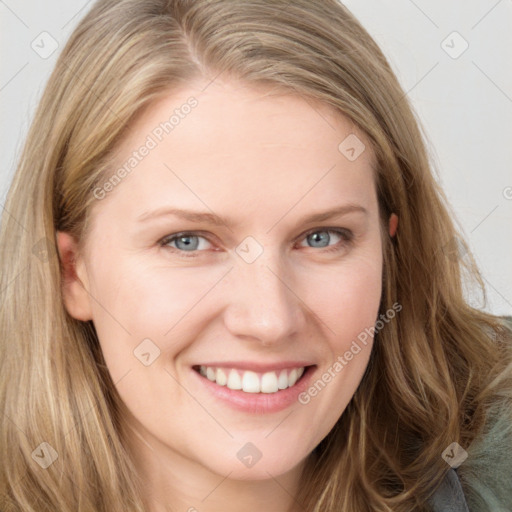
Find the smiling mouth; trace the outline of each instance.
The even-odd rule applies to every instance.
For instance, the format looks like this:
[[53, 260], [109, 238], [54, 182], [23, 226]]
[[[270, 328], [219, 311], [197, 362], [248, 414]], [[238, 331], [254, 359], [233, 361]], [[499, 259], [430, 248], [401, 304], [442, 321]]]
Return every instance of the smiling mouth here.
[[207, 379], [216, 384], [232, 390], [255, 394], [260, 393], [272, 394], [293, 387], [312, 366], [284, 369], [277, 371], [271, 371], [262, 373], [251, 371], [246, 371], [233, 368], [226, 368], [202, 366], [195, 365], [193, 369]]

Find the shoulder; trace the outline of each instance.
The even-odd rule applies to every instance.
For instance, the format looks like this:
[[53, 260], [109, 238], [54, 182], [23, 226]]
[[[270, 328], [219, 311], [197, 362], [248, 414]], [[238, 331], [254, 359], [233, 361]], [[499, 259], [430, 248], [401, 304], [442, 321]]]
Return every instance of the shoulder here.
[[[487, 411], [486, 425], [481, 435], [476, 438], [466, 450], [468, 456], [457, 469], [450, 469], [441, 484], [437, 489], [430, 502], [433, 512], [512, 512], [512, 390], [499, 397]], [[506, 321], [512, 332], [512, 317], [505, 317]]]
[[510, 512], [512, 507], [512, 398], [509, 397], [493, 407], [489, 412], [488, 426], [483, 435], [475, 440], [467, 450], [468, 456], [462, 465], [456, 470], [464, 492], [467, 504], [470, 512]]
[[467, 457], [457, 469], [450, 469], [429, 502], [432, 512], [512, 512], [512, 405], [510, 399], [492, 408], [488, 420], [488, 426], [483, 435], [476, 439], [467, 449]]
[[[466, 460], [457, 470], [458, 475], [464, 491], [470, 512], [512, 512], [512, 390], [510, 390], [489, 408], [487, 415], [487, 425], [482, 435], [473, 441], [467, 450], [468, 456]], [[512, 317], [504, 317], [508, 327], [511, 331], [511, 336], [507, 340], [512, 352]]]

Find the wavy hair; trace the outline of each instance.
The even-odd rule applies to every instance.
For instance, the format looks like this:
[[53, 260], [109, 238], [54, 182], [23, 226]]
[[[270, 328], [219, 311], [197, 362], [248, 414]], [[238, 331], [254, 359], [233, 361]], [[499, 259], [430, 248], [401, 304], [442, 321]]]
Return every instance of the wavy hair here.
[[[336, 0], [97, 0], [71, 35], [44, 90], [10, 187], [1, 224], [0, 249], [2, 304], [0, 315], [0, 403], [3, 416], [0, 433], [0, 498], [3, 511], [46, 512], [109, 512], [146, 510], [139, 476], [120, 429], [123, 406], [103, 360], [93, 323], [72, 319], [63, 304], [61, 266], [56, 245], [56, 230], [66, 231], [82, 242], [95, 198], [91, 191], [112, 168], [113, 156], [129, 125], [154, 101], [198, 78], [232, 77], [244, 83], [264, 86], [327, 105], [354, 122], [366, 136], [376, 156], [375, 175], [383, 234], [392, 211], [400, 217], [396, 237], [383, 236], [383, 289], [379, 314], [399, 303], [403, 308], [393, 321], [376, 334], [370, 361], [360, 386], [334, 428], [308, 457], [297, 502], [312, 512], [404, 512], [427, 510], [427, 500], [448, 468], [440, 453], [455, 440], [465, 448], [484, 430], [491, 405], [507, 400], [511, 388], [509, 334], [502, 319], [470, 306], [464, 295], [464, 278], [478, 286], [486, 300], [485, 288], [471, 252], [455, 223], [454, 215], [433, 174], [419, 120], [381, 50], [348, 9]], [[35, 461], [42, 443], [48, 443], [58, 455], [57, 462], [43, 470]]]

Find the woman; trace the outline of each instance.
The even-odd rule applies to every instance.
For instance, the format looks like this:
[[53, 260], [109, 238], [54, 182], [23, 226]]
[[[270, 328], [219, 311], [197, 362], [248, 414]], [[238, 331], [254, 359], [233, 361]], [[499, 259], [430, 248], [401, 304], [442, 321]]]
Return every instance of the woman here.
[[[96, 3], [78, 26], [61, 55], [41, 101], [9, 194], [2, 222], [1, 399], [2, 407], [0, 492], [3, 510], [60, 511], [266, 510], [271, 511], [509, 511], [510, 503], [511, 336], [504, 320], [471, 307], [463, 297], [462, 270], [484, 286], [466, 244], [453, 225], [444, 196], [433, 177], [415, 116], [380, 49], [344, 6], [335, 1], [102, 1]], [[455, 249], [460, 243], [468, 253], [463, 261]]]

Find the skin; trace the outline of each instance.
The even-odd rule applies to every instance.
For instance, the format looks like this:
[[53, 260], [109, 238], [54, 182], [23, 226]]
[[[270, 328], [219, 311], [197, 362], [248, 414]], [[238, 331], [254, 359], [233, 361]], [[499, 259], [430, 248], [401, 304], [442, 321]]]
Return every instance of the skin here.
[[[326, 107], [294, 95], [265, 95], [266, 89], [218, 79], [206, 88], [207, 82], [197, 82], [151, 105], [134, 124], [118, 151], [118, 165], [122, 165], [161, 121], [193, 95], [199, 103], [108, 195], [93, 206], [90, 230], [81, 253], [70, 235], [59, 231], [57, 239], [63, 267], [63, 291], [66, 308], [75, 319], [93, 320], [110, 374], [128, 411], [123, 418], [130, 446], [145, 483], [144, 490], [152, 511], [175, 510], [208, 512], [297, 510], [293, 500], [305, 458], [333, 427], [353, 395], [368, 363], [372, 341], [307, 405], [296, 403], [281, 412], [258, 415], [231, 409], [210, 395], [190, 369], [197, 362], [230, 360], [268, 362], [303, 359], [314, 362], [317, 379], [347, 350], [360, 332], [375, 324], [381, 295], [382, 249], [371, 147], [350, 121]], [[231, 228], [181, 220], [171, 216], [140, 223], [136, 217], [161, 205], [209, 212], [237, 221]], [[300, 221], [302, 216], [348, 203], [362, 205], [368, 214], [354, 213], [309, 225]], [[158, 245], [165, 236], [184, 231], [201, 231], [195, 258], [187, 258], [182, 244]], [[366, 149], [355, 161], [349, 161], [337, 147], [352, 132], [365, 142]], [[134, 349], [147, 337], [160, 349], [160, 356], [146, 367], [134, 355]], [[248, 235], [258, 241], [264, 252], [250, 265], [235, 250]], [[315, 245], [305, 234], [311, 229], [327, 238], [326, 228], [350, 229], [355, 236], [351, 245], [330, 230], [330, 240]], [[248, 441], [257, 446], [263, 457], [249, 469], [235, 456]], [[394, 236], [398, 220], [394, 214], [389, 221], [389, 235]], [[325, 252], [336, 245], [339, 251]]]

